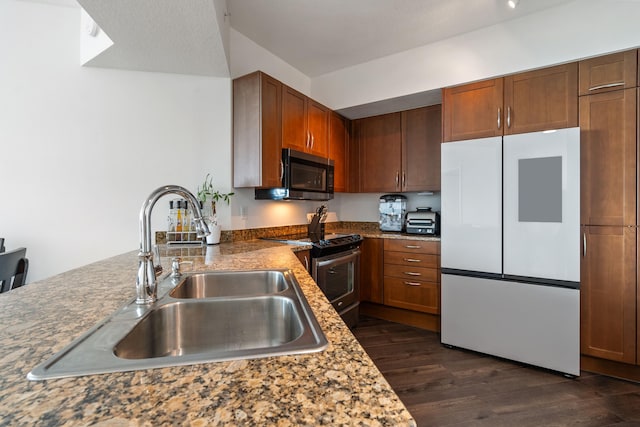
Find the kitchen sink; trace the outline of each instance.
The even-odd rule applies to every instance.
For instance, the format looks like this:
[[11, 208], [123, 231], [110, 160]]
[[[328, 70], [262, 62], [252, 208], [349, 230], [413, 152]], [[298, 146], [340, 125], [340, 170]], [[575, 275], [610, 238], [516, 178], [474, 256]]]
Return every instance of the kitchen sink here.
[[280, 293], [288, 288], [287, 277], [288, 272], [276, 270], [257, 270], [251, 271], [223, 272], [225, 271], [192, 274], [183, 278], [169, 294], [175, 298], [201, 298], [269, 294]]
[[254, 271], [210, 272], [186, 274], [178, 280], [166, 276], [159, 284], [159, 300], [147, 306], [137, 305], [134, 299], [103, 320], [52, 357], [33, 369], [27, 376], [29, 380], [39, 380], [202, 363], [316, 352], [324, 350], [328, 343], [293, 274], [288, 270], [258, 270]]
[[212, 352], [219, 354], [234, 352], [241, 350], [265, 349], [282, 346], [295, 340], [301, 336], [304, 330], [299, 314], [292, 298], [267, 296], [261, 297], [225, 300], [185, 302], [174, 302], [153, 310], [128, 333], [114, 348], [115, 356], [127, 359], [141, 359], [163, 357], [171, 357]]

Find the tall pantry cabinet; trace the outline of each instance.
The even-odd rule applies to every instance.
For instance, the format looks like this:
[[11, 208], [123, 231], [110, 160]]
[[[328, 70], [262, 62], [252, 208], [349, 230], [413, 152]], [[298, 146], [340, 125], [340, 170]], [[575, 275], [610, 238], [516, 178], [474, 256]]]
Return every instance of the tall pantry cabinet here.
[[[638, 266], [637, 165], [638, 82], [637, 72], [638, 58], [636, 50], [579, 62], [579, 123], [581, 130], [581, 215], [582, 237], [581, 288], [581, 348], [583, 369], [640, 379], [639, 324], [637, 310], [640, 305], [639, 293], [636, 287], [638, 282]], [[612, 363], [608, 361], [623, 363], [629, 366]]]

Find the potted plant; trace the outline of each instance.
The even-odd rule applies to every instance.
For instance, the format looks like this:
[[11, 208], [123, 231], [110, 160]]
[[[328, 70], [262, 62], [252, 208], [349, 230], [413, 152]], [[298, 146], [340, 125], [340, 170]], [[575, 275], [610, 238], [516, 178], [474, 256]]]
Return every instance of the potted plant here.
[[226, 193], [222, 193], [218, 190], [215, 190], [212, 184], [212, 177], [208, 173], [202, 185], [197, 188], [197, 196], [203, 207], [203, 214], [205, 221], [209, 227], [211, 232], [210, 236], [206, 236], [206, 244], [218, 244], [220, 241], [221, 227], [217, 221], [216, 203], [221, 200], [229, 204], [231, 195], [234, 195], [234, 192]]

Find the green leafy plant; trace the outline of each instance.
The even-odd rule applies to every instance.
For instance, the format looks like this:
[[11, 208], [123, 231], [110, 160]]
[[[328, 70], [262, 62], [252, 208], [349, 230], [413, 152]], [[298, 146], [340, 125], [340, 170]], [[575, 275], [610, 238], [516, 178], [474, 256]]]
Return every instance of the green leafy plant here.
[[212, 177], [208, 174], [207, 174], [204, 181], [201, 186], [197, 186], [197, 195], [198, 199], [202, 202], [207, 210], [206, 202], [209, 201], [210, 203], [210, 215], [215, 222], [216, 210], [216, 203], [221, 200], [226, 202], [228, 205], [230, 202], [230, 197], [234, 195], [234, 192], [226, 193], [222, 193], [218, 190], [215, 190], [212, 183]]

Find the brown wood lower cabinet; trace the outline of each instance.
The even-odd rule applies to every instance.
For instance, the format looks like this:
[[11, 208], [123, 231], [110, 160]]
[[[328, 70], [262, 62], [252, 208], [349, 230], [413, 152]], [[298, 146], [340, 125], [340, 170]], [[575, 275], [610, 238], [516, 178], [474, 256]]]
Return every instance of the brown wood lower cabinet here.
[[361, 271], [361, 313], [371, 316], [432, 330], [439, 331], [440, 295], [440, 242], [406, 239], [379, 238], [381, 239], [365, 239], [362, 248]]
[[361, 246], [360, 277], [360, 300], [375, 303], [383, 303], [383, 239], [377, 238], [365, 238]]
[[310, 257], [310, 250], [302, 250], [300, 251], [296, 251], [295, 254], [308, 272], [311, 272]]
[[631, 364], [637, 363], [636, 354], [637, 336], [636, 313], [636, 228], [620, 226], [583, 226], [583, 257], [581, 263], [581, 354]]
[[386, 239], [384, 247], [384, 304], [391, 306], [435, 314], [440, 314], [440, 285], [439, 262], [432, 257], [439, 257], [439, 243], [435, 242], [408, 240], [398, 240]]

